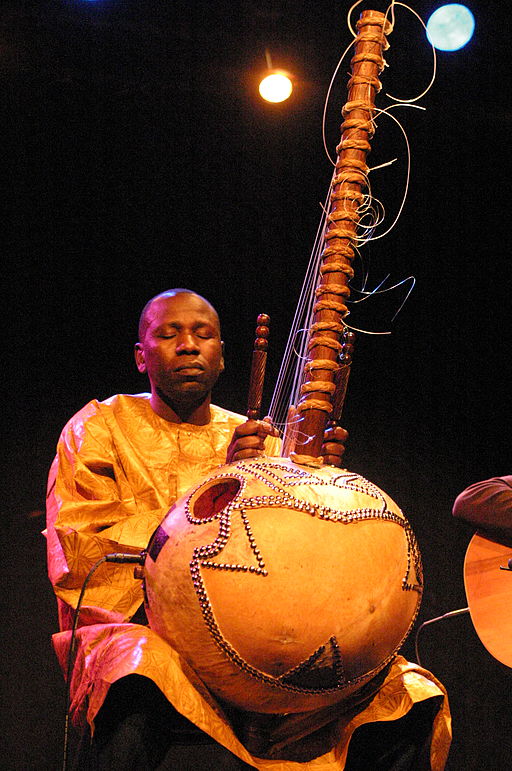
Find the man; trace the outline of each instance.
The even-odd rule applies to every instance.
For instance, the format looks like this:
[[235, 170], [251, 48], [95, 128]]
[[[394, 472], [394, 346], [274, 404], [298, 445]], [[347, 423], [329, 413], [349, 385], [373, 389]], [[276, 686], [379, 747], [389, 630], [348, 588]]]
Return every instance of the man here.
[[[211, 391], [224, 365], [218, 314], [205, 299], [186, 289], [173, 289], [156, 296], [143, 308], [134, 358], [140, 372], [149, 375], [151, 394], [117, 395], [103, 402], [91, 401], [64, 427], [49, 477], [47, 534], [50, 577], [58, 599], [61, 633], [54, 636], [55, 650], [66, 673], [73, 615], [83, 584], [88, 579], [77, 632], [76, 658], [70, 684], [72, 718], [95, 728], [93, 743], [87, 741], [78, 768], [130, 769], [171, 768], [270, 768], [274, 762], [254, 758], [238, 738], [225, 711], [183, 665], [176, 652], [137, 617], [143, 599], [140, 582], [133, 577], [133, 566], [108, 562], [88, 577], [91, 567], [112, 553], [139, 554], [174, 501], [219, 465], [266, 453], [279, 454], [277, 432], [268, 421], [251, 421], [211, 404]], [[306, 756], [330, 755], [323, 768], [342, 768], [351, 734], [359, 724], [382, 719], [384, 705], [386, 720], [404, 717], [414, 703], [444, 698], [440, 687], [419, 674], [413, 689], [402, 688], [409, 665], [397, 664], [367, 711], [360, 707], [340, 723], [331, 715], [329, 732], [325, 733], [325, 715], [290, 740], [309, 743]], [[346, 432], [337, 428], [327, 433], [322, 453], [339, 466]], [[240, 734], [244, 732], [244, 715], [232, 718], [242, 723]], [[396, 708], [396, 694], [401, 694], [401, 705]], [[335, 746], [343, 733], [341, 751]], [[319, 751], [311, 752], [315, 741]]]

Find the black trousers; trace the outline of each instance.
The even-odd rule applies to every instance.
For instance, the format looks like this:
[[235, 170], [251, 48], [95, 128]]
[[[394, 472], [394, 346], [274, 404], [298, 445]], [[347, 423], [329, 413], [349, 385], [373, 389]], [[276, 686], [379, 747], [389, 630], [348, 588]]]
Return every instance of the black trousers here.
[[[75, 771], [243, 771], [255, 768], [245, 763], [219, 744], [176, 711], [152, 681], [137, 675], [131, 675], [115, 683], [110, 689], [104, 704], [97, 717], [94, 738], [84, 734], [78, 749], [74, 766]], [[346, 771], [428, 771], [430, 739], [433, 719], [439, 705], [437, 700], [431, 699], [415, 705], [411, 711], [400, 720], [367, 724], [356, 730], [350, 744], [346, 767]]]

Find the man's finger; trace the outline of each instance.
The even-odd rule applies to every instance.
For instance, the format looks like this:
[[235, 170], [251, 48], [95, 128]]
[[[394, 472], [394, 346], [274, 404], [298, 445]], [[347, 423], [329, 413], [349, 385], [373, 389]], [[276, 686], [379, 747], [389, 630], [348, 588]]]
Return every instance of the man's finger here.
[[255, 457], [259, 457], [261, 455], [261, 451], [257, 449], [245, 449], [237, 451], [233, 455], [233, 463], [238, 461]]
[[265, 437], [270, 435], [275, 436], [279, 435], [277, 429], [270, 423], [265, 420], [257, 421], [253, 420], [249, 420], [235, 428], [234, 435], [235, 437], [256, 436]]
[[340, 443], [332, 442], [327, 442], [322, 445], [322, 455], [335, 455], [339, 457], [343, 455], [345, 450], [344, 446]]
[[334, 441], [345, 442], [348, 438], [348, 432], [343, 428], [339, 426], [327, 428], [324, 434], [326, 440], [331, 441], [336, 440]]

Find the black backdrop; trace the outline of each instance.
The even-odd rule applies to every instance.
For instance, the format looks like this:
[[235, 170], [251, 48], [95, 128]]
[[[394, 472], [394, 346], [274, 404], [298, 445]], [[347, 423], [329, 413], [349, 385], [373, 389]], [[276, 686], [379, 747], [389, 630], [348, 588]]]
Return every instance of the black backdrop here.
[[[66, 420], [89, 399], [146, 389], [131, 360], [138, 314], [146, 299], [169, 286], [187, 286], [204, 294], [220, 309], [227, 348], [227, 370], [216, 390], [216, 402], [243, 412], [255, 316], [264, 310], [273, 317], [267, 400], [268, 404], [312, 246], [331, 171], [322, 146], [321, 121], [326, 89], [339, 56], [349, 40], [344, 17], [349, 4], [335, 0], [207, 0], [164, 2], [144, 0], [20, 0], [4, 3], [0, 12], [1, 144], [4, 211], [3, 273], [7, 275], [3, 370], [5, 374], [4, 557], [4, 664], [6, 768], [58, 768], [63, 722], [64, 688], [48, 641], [57, 621], [46, 577], [42, 536], [45, 479], [59, 433]], [[464, 50], [439, 56], [437, 81], [422, 102], [427, 111], [397, 109], [410, 137], [413, 181], [397, 228], [363, 252], [371, 287], [390, 274], [389, 284], [414, 274], [417, 286], [394, 324], [389, 324], [397, 296], [354, 307], [353, 322], [373, 330], [392, 329], [392, 336], [359, 336], [344, 421], [350, 433], [346, 464], [379, 484], [399, 502], [416, 530], [425, 563], [426, 589], [420, 621], [465, 605], [462, 564], [471, 532], [451, 519], [452, 500], [470, 481], [510, 472], [509, 371], [511, 310], [508, 243], [510, 94], [509, 21], [498, 2], [473, 0], [477, 34]], [[511, 756], [511, 675], [482, 648], [467, 615], [427, 628], [422, 635], [422, 659], [449, 688], [454, 720], [454, 740], [449, 769], [505, 769]], [[429, 53], [413, 17], [402, 10], [386, 57], [385, 90], [402, 98], [417, 94], [429, 80]], [[276, 64], [297, 73], [293, 97], [282, 106], [264, 105], [256, 96], [257, 76], [265, 66], [266, 47]], [[374, 174], [374, 192], [385, 204], [391, 219], [399, 203], [404, 168], [402, 160]], [[380, 120], [371, 165], [405, 155], [400, 133], [390, 121]], [[344, 66], [328, 112], [327, 139], [334, 148], [348, 69]], [[425, 19], [436, 4], [413, 2], [414, 9]], [[363, 6], [384, 10], [380, 1]], [[411, 641], [404, 653], [414, 656]]]

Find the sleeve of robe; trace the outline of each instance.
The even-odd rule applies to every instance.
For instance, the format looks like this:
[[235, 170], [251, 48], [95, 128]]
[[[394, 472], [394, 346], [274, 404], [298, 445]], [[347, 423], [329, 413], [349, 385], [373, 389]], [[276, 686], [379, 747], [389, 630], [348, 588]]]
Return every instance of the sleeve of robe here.
[[[47, 532], [49, 576], [58, 599], [61, 630], [71, 627], [71, 609], [76, 607], [81, 588], [92, 566], [107, 554], [114, 552], [138, 553], [146, 547], [151, 535], [182, 491], [196, 483], [210, 470], [222, 464], [233, 430], [245, 418], [212, 406], [212, 422], [208, 427], [170, 426], [152, 412], [147, 399], [119, 394], [106, 402], [91, 401], [67, 425], [61, 435], [49, 477], [47, 501]], [[142, 602], [141, 582], [133, 577], [133, 564], [101, 564], [89, 580], [80, 616], [81, 624], [128, 620]], [[186, 446], [183, 452], [179, 448], [181, 441], [179, 431]], [[276, 451], [273, 444], [268, 451]]]
[[480, 481], [469, 486], [456, 498], [453, 508], [453, 515], [469, 524], [495, 534], [500, 534], [512, 538], [512, 476], [502, 476]]
[[[148, 535], [158, 526], [169, 505], [163, 501], [151, 501], [160, 505], [150, 506], [136, 499], [136, 492], [126, 478], [121, 460], [114, 451], [109, 429], [96, 403], [91, 402], [65, 428], [58, 443], [57, 454], [49, 474], [47, 502], [47, 535], [49, 576], [58, 599], [60, 627], [65, 629], [71, 626], [70, 608], [75, 608], [84, 581], [92, 566], [108, 553], [119, 551], [137, 553], [147, 545]], [[141, 582], [133, 579], [133, 565], [103, 565], [96, 570], [89, 583], [81, 615], [81, 623], [123, 621], [131, 617], [142, 601]]]

